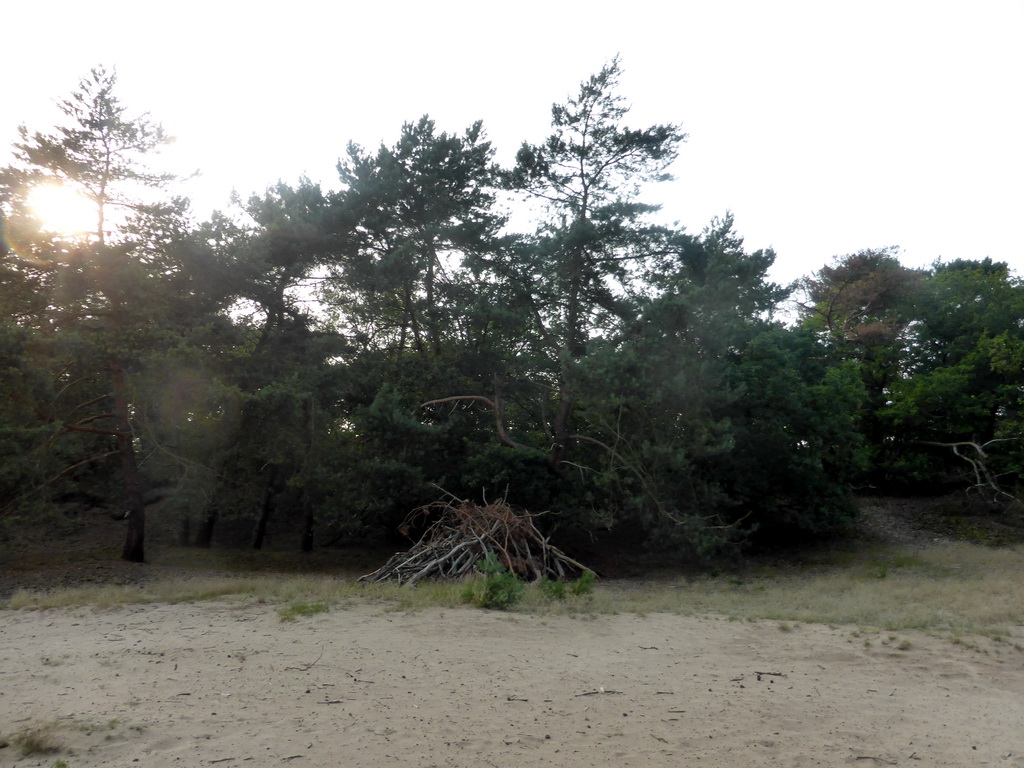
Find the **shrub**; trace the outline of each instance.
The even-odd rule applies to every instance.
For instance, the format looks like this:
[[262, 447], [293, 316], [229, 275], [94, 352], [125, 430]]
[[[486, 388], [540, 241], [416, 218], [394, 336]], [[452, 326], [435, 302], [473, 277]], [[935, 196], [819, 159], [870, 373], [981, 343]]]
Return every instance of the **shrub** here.
[[584, 571], [579, 579], [569, 583], [555, 580], [541, 579], [538, 583], [538, 588], [548, 598], [554, 600], [564, 600], [567, 595], [581, 596], [591, 593], [596, 579], [596, 574], [592, 571]]
[[479, 607], [497, 610], [506, 610], [519, 602], [525, 588], [524, 584], [501, 563], [493, 553], [488, 553], [485, 559], [476, 564], [482, 577], [467, 584], [461, 595], [463, 602], [472, 603]]
[[541, 580], [538, 584], [540, 591], [548, 598], [554, 600], [561, 600], [565, 598], [567, 589], [565, 582], [554, 580], [545, 579]]
[[568, 585], [568, 588], [571, 594], [578, 596], [591, 593], [597, 578], [595, 572], [587, 570], [581, 574], [580, 578]]

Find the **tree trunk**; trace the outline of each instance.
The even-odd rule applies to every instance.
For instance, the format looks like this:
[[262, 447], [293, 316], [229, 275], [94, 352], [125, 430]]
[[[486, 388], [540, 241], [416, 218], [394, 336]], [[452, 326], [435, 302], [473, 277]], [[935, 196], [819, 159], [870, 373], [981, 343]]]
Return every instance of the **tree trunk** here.
[[145, 508], [139, 480], [128, 406], [127, 386], [123, 368], [118, 360], [110, 365], [114, 397], [114, 411], [116, 423], [118, 451], [121, 459], [125, 499], [127, 506], [126, 519], [129, 524], [121, 558], [131, 562], [144, 562]]
[[190, 545], [191, 536], [190, 527], [190, 518], [186, 515], [181, 516], [178, 540], [179, 546], [186, 547]]
[[315, 522], [312, 503], [308, 499], [304, 498], [303, 502], [304, 514], [303, 529], [300, 547], [302, 552], [312, 552], [314, 544], [314, 526]]
[[567, 452], [569, 435], [569, 418], [572, 406], [571, 398], [563, 383], [560, 388], [558, 405], [553, 424], [553, 443], [548, 458], [549, 469], [556, 472], [561, 471], [561, 466]]
[[195, 546], [201, 548], [210, 548], [212, 540], [212, 536], [219, 514], [218, 508], [215, 501], [208, 509], [206, 516], [197, 530], [195, 541]]
[[435, 291], [435, 266], [438, 261], [435, 244], [431, 241], [427, 249], [427, 270], [425, 278], [426, 312], [429, 339], [432, 353], [436, 357], [440, 357], [442, 352], [440, 326], [436, 304]]
[[262, 548], [269, 519], [272, 510], [273, 490], [276, 473], [276, 465], [268, 464], [265, 471], [265, 479], [259, 517], [253, 533], [252, 547], [258, 550]]

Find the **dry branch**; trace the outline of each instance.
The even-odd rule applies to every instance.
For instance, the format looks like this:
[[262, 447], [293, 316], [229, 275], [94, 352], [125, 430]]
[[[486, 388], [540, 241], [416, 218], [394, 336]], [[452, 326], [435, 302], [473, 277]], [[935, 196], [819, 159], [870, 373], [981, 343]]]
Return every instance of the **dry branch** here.
[[453, 502], [438, 501], [415, 510], [401, 526], [400, 531], [406, 536], [413, 526], [423, 520], [428, 521], [427, 529], [419, 541], [407, 551], [396, 553], [380, 569], [361, 577], [360, 581], [376, 582], [394, 580], [409, 586], [424, 578], [458, 578], [473, 573], [477, 563], [491, 553], [518, 578], [530, 580], [575, 578], [590, 570], [549, 543], [534, 524], [535, 514], [513, 508], [503, 500], [481, 505], [466, 501], [457, 500]]

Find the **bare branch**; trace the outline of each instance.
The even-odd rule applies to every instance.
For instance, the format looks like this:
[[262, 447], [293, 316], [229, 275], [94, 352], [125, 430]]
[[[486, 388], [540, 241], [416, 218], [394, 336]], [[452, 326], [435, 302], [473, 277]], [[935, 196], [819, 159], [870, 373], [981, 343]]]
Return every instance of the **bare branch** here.
[[529, 450], [529, 447], [514, 440], [508, 434], [504, 422], [504, 411], [500, 394], [500, 383], [495, 376], [496, 399], [492, 400], [484, 396], [474, 395], [453, 396], [431, 400], [420, 404], [419, 408], [425, 408], [430, 406], [453, 402], [466, 401], [483, 403], [495, 413], [495, 426], [497, 435], [501, 443], [511, 448], [522, 450]]

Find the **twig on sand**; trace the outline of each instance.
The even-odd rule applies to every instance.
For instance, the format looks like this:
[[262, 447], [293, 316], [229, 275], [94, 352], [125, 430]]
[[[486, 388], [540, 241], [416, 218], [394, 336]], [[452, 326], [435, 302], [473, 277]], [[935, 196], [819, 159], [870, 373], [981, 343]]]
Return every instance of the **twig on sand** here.
[[612, 690], [607, 690], [602, 688], [600, 689], [583, 692], [575, 695], [575, 697], [580, 697], [585, 696], [605, 694], [622, 694], [622, 691]]
[[322, 643], [320, 653], [316, 660], [310, 663], [304, 664], [297, 666], [291, 666], [284, 668], [287, 670], [293, 670], [305, 672], [307, 671], [317, 664], [321, 659], [324, 653], [324, 646]]

